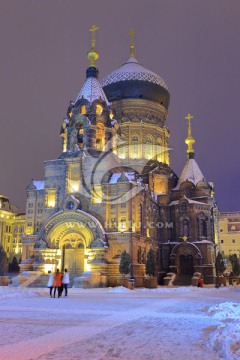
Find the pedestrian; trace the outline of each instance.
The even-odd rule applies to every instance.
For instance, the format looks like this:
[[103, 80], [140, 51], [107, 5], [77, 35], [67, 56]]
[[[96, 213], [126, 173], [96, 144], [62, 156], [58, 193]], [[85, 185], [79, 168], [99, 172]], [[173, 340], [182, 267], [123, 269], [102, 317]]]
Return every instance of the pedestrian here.
[[52, 293], [54, 280], [54, 275], [50, 272], [52, 271], [48, 271], [49, 277], [47, 287], [49, 287], [50, 291], [50, 297], [52, 297]]
[[69, 295], [68, 294], [68, 285], [70, 281], [69, 280], [69, 274], [66, 268], [64, 270], [64, 274], [62, 280], [63, 287], [65, 290], [65, 296]]
[[197, 287], [199, 287], [203, 288], [204, 286], [204, 282], [202, 277], [200, 278], [199, 278]]
[[57, 289], [58, 291], [58, 299], [61, 295], [61, 291], [62, 281], [62, 273], [58, 271], [60, 270], [58, 269], [57, 269], [55, 274], [54, 277], [54, 284], [53, 282], [54, 290], [54, 297], [55, 299], [56, 291]]

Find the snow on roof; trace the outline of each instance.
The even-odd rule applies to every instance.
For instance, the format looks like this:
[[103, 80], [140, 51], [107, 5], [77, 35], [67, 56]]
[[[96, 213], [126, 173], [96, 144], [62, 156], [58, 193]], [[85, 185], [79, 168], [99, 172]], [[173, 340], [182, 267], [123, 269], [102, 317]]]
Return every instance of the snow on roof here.
[[34, 180], [32, 181], [34, 186], [35, 186], [37, 190], [43, 190], [44, 188], [44, 181], [38, 181]]
[[135, 175], [135, 173], [133, 172], [123, 172], [121, 173], [113, 173], [111, 176], [110, 181], [109, 179], [109, 184], [113, 184], [117, 183], [120, 178], [122, 175], [123, 173], [130, 183], [130, 181], [134, 181]]
[[94, 77], [90, 77], [86, 79], [86, 80], [77, 97], [75, 102], [76, 102], [82, 98], [87, 99], [91, 104], [94, 100], [101, 99], [107, 103], [109, 105], [108, 99], [107, 98], [105, 94], [99, 81]]
[[166, 83], [160, 76], [144, 67], [137, 61], [135, 57], [130, 57], [122, 66], [105, 77], [102, 81], [103, 87], [108, 85], [122, 81], [133, 80], [148, 81], [146, 82], [154, 83], [163, 87], [168, 91], [168, 87]]
[[[192, 204], [207, 205], [208, 205], [208, 204], [201, 202], [200, 202], [186, 198], [187, 202], [191, 204]], [[177, 205], [179, 202], [179, 200], [175, 200], [177, 201], [172, 201], [169, 205], [169, 206], [173, 205]]]
[[177, 185], [174, 189], [178, 190], [180, 186], [183, 182], [188, 181], [192, 182], [195, 186], [198, 182], [203, 181], [205, 181], [204, 175], [202, 173], [195, 159], [188, 159], [188, 160], [184, 168], [180, 177]]

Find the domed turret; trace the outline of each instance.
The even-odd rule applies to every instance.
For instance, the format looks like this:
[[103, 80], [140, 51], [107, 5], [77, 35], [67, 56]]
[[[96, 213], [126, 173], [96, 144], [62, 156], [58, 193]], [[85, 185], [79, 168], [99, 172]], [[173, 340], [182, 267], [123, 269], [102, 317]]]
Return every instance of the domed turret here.
[[158, 75], [142, 66], [137, 60], [134, 53], [134, 44], [132, 43], [130, 47], [130, 57], [120, 68], [112, 72], [103, 79], [102, 84], [105, 93], [111, 102], [115, 100], [132, 98], [137, 99], [142, 99], [151, 100], [164, 106], [167, 111], [170, 99], [170, 95], [168, 91], [168, 87], [165, 81]]
[[86, 72], [86, 80], [79, 93], [76, 99], [75, 104], [76, 104], [81, 100], [85, 99], [91, 104], [92, 104], [94, 100], [100, 100], [104, 101], [108, 106], [110, 104], [109, 103], [100, 83], [99, 84], [98, 78], [99, 72], [96, 66], [96, 61], [99, 57], [99, 53], [96, 51], [96, 47], [94, 34], [97, 29], [99, 28], [94, 25], [89, 29], [92, 33], [91, 49], [88, 51], [87, 56], [89, 60], [89, 66]]

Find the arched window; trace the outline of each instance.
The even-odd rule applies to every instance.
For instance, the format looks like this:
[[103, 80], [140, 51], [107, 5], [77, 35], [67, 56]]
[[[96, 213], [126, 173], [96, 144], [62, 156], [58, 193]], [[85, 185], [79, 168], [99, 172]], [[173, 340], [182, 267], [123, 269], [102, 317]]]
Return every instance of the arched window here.
[[101, 150], [102, 150], [104, 142], [104, 127], [103, 125], [98, 123], [97, 125], [96, 136], [96, 149]]
[[138, 136], [133, 136], [132, 139], [132, 157], [135, 159], [140, 157], [139, 150], [140, 152], [139, 140]]
[[143, 209], [142, 204], [140, 204], [140, 217], [139, 215], [140, 221], [140, 234], [143, 235], [144, 231], [144, 224]]
[[80, 243], [77, 245], [77, 249], [84, 249], [84, 247], [83, 243]]
[[199, 236], [202, 237], [207, 238], [207, 224], [205, 220], [203, 219], [199, 219]]
[[157, 159], [159, 162], [163, 162], [163, 147], [161, 138], [158, 138], [157, 141], [156, 151]]
[[186, 202], [183, 202], [181, 205], [181, 211], [187, 211], [187, 206]]
[[97, 115], [101, 115], [103, 110], [103, 107], [99, 104], [97, 104], [96, 107], [96, 113]]
[[187, 219], [184, 219], [182, 222], [183, 232], [183, 236], [189, 237], [189, 223]]
[[72, 249], [72, 247], [70, 243], [68, 243], [65, 245], [65, 249]]
[[189, 187], [187, 187], [185, 191], [187, 199], [188, 198], [192, 197], [191, 196], [191, 188]]
[[80, 125], [78, 132], [77, 138], [78, 142], [79, 145], [83, 144], [83, 138], [84, 132], [83, 125]]
[[118, 154], [119, 158], [124, 159], [126, 156], [126, 152], [127, 148], [126, 139], [124, 135], [122, 135], [121, 138], [118, 139]]
[[81, 114], [85, 115], [86, 113], [86, 105], [82, 105], [81, 108], [81, 112], [80, 110]]
[[147, 136], [146, 139], [146, 157], [147, 159], [151, 159], [153, 156], [153, 141], [151, 136]]

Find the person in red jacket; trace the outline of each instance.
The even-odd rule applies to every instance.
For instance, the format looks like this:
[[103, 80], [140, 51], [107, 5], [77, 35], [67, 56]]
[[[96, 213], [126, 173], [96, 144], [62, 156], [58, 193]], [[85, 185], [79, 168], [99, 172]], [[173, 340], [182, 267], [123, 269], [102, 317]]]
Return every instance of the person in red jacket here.
[[53, 285], [54, 287], [54, 297], [55, 299], [56, 291], [57, 289], [58, 291], [58, 299], [61, 295], [62, 279], [63, 274], [60, 271], [59, 273], [59, 269], [57, 269], [55, 274], [54, 277], [54, 281]]
[[203, 288], [204, 287], [204, 283], [202, 278], [199, 278], [197, 287], [199, 287]]

